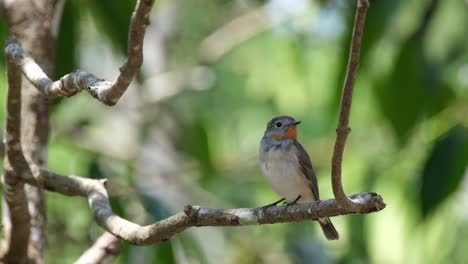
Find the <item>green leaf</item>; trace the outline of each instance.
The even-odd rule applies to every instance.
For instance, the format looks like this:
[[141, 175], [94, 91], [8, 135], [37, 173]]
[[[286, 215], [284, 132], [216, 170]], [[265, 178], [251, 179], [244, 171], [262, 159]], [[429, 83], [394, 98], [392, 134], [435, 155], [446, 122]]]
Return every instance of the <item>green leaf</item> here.
[[[148, 213], [155, 219], [158, 221], [167, 218], [172, 215], [168, 208], [164, 206], [163, 202], [156, 197], [151, 195], [148, 195], [144, 193], [140, 193], [139, 196], [146, 211]], [[174, 250], [173, 249], [171, 240], [158, 244], [151, 247], [152, 252], [151, 254], [153, 260], [157, 260], [161, 263], [176, 263], [175, 260]]]
[[178, 125], [183, 133], [178, 135], [176, 144], [177, 144], [178, 149], [196, 160], [197, 160], [200, 166], [202, 177], [209, 177], [213, 172], [215, 168], [210, 153], [207, 127], [205, 123], [201, 120], [197, 119], [184, 121], [179, 119]]
[[154, 196], [143, 193], [139, 193], [138, 195], [142, 203], [142, 204], [146, 211], [148, 213], [153, 217], [158, 220], [166, 218], [171, 216], [171, 213], [161, 200]]
[[87, 1], [88, 7], [99, 29], [106, 35], [107, 35], [116, 49], [123, 54], [125, 54], [127, 49], [127, 42], [129, 26], [130, 26], [131, 15], [135, 7], [135, 1], [124, 0], [124, 1], [101, 0], [99, 1]]
[[[6, 24], [4, 20], [0, 20], [0, 38], [3, 48], [4, 43], [7, 38], [9, 33], [8, 34], [8, 29]], [[5, 63], [6, 60], [2, 58], [0, 61], [0, 67], [2, 67], [6, 64]]]
[[424, 46], [424, 41], [426, 38], [428, 25], [432, 22], [435, 11], [438, 7], [438, 1], [431, 1], [420, 19], [420, 23], [418, 27], [409, 38], [404, 41], [397, 57], [394, 65], [388, 76], [377, 80], [376, 94], [383, 116], [388, 120], [394, 131], [400, 145], [404, 145], [408, 140], [411, 130], [425, 117], [429, 117], [443, 110], [455, 97], [454, 91], [446, 83], [442, 77], [443, 72], [446, 67], [444, 64], [436, 64], [428, 59]]
[[388, 77], [383, 80], [378, 81], [376, 92], [376, 96], [383, 115], [388, 120], [394, 131], [400, 144], [403, 145], [407, 142], [411, 130], [416, 126], [423, 116], [428, 117], [441, 111], [454, 97], [454, 92], [441, 78], [442, 70], [440, 66], [431, 64], [427, 61], [426, 57], [422, 49], [422, 39], [419, 34], [415, 34], [404, 43], [394, 66], [393, 70]]
[[[360, 64], [357, 76], [364, 74], [368, 68], [374, 65], [368, 65], [368, 56], [376, 43], [384, 36], [392, 18], [399, 7], [399, 1], [372, 1], [371, 6], [367, 13], [362, 42], [360, 56]], [[345, 18], [346, 31], [341, 41], [342, 42], [339, 54], [340, 58], [340, 63], [336, 72], [336, 82], [334, 86], [334, 93], [331, 99], [329, 113], [335, 118], [328, 118], [332, 122], [332, 126], [336, 126], [337, 115], [339, 111], [342, 89], [345, 77], [354, 22], [355, 16], [355, 1], [345, 3], [347, 4]]]
[[448, 197], [456, 190], [462, 180], [468, 164], [468, 128], [460, 125], [457, 125], [449, 130], [448, 132], [437, 140], [434, 147], [425, 164], [422, 175], [422, 183], [420, 194], [420, 205], [423, 218], [426, 218], [430, 212], [434, 210]]
[[172, 246], [172, 242], [171, 241], [167, 241], [157, 245], [153, 246], [154, 250], [154, 255], [153, 259], [158, 262], [161, 263], [165, 263], [169, 264], [172, 263], [176, 263], [175, 254], [174, 250]]
[[418, 121], [424, 110], [424, 106], [423, 102], [426, 96], [423, 85], [425, 75], [423, 70], [424, 66], [423, 56], [421, 48], [421, 42], [419, 38], [411, 38], [404, 44], [396, 61], [393, 71], [387, 79], [377, 87], [376, 94], [383, 114], [390, 123], [400, 143], [405, 143], [409, 132]]
[[56, 80], [66, 74], [71, 72], [77, 68], [77, 47], [79, 35], [79, 22], [81, 18], [81, 12], [80, 5], [73, 1], [66, 1], [64, 7], [57, 41], [56, 58], [55, 60], [56, 64], [54, 75], [54, 79]]

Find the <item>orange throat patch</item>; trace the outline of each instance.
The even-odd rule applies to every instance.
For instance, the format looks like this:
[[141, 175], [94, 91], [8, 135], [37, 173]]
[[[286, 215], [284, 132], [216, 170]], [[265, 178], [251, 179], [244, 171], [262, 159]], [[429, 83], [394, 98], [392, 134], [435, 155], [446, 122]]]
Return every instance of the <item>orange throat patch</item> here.
[[288, 139], [297, 140], [297, 132], [296, 127], [295, 125], [291, 125], [288, 129], [285, 134], [281, 135], [273, 136], [273, 139], [278, 140]]

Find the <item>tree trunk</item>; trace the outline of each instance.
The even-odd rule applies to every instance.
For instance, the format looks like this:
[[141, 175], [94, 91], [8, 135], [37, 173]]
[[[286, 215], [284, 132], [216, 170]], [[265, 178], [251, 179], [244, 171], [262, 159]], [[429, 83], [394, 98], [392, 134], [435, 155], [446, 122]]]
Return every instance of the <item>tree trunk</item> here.
[[[9, 4], [3, 3], [4, 15], [8, 25], [9, 33], [17, 37], [25, 49], [50, 77], [53, 73], [54, 67], [56, 38], [55, 34], [58, 21], [55, 16], [55, 12], [58, 1], [54, 0], [31, 1], [19, 0]], [[23, 77], [22, 86], [22, 125], [21, 138], [24, 155], [29, 164], [36, 164], [41, 167], [47, 167], [47, 148], [49, 129], [49, 107], [48, 102], [29, 81]], [[45, 240], [46, 215], [45, 210], [45, 197], [42, 189], [27, 184], [24, 186], [27, 199], [31, 222], [31, 226], [28, 253], [30, 259], [37, 263], [43, 263], [42, 256]], [[3, 217], [5, 221], [9, 217]]]

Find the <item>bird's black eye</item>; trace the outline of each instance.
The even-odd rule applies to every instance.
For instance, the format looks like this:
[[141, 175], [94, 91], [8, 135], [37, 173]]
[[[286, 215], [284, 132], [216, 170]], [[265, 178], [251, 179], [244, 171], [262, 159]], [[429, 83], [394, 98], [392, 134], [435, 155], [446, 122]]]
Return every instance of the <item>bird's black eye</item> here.
[[278, 129], [279, 128], [282, 126], [282, 123], [278, 121], [278, 122], [275, 123], [275, 125]]

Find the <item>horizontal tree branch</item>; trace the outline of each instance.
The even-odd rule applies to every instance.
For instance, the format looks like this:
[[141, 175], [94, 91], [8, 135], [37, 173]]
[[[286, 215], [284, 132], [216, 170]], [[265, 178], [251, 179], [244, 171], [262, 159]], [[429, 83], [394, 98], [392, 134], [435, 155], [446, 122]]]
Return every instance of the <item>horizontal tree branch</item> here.
[[85, 251], [75, 263], [76, 264], [98, 264], [111, 263], [114, 258], [119, 255], [121, 250], [119, 243], [119, 239], [113, 235], [107, 232], [103, 233], [89, 249]]
[[25, 76], [43, 95], [49, 98], [60, 96], [72, 96], [83, 90], [87, 90], [91, 95], [106, 105], [114, 105], [124, 93], [140, 68], [143, 62], [143, 41], [145, 34], [146, 28], [149, 24], [149, 15], [155, 0], [139, 0], [132, 16], [129, 32], [127, 55], [128, 59], [120, 68], [120, 73], [114, 82], [107, 81], [96, 77], [92, 74], [80, 69], [66, 75], [61, 78], [57, 81], [52, 81], [28, 53], [24, 51], [20, 43], [13, 37], [8, 40], [5, 46], [5, 53], [13, 58], [14, 62], [18, 65]]
[[[159, 243], [166, 240], [190, 227], [209, 226], [237, 226], [307, 221], [325, 217], [329, 217], [357, 213], [345, 209], [334, 199], [305, 204], [271, 207], [224, 209], [215, 209], [189, 205], [185, 206], [184, 211], [150, 225], [142, 226], [122, 218], [114, 214], [110, 205], [107, 192], [105, 179], [98, 180], [73, 176], [64, 176], [43, 170], [37, 169], [43, 181], [43, 185], [46, 190], [57, 192], [66, 195], [87, 197], [96, 222], [107, 231], [121, 239], [135, 245], [146, 245]], [[362, 206], [360, 213], [369, 213], [381, 210], [386, 206], [381, 197], [374, 193], [363, 193], [352, 196], [354, 200], [358, 200]], [[35, 184], [35, 180], [30, 177], [23, 179], [30, 184]]]
[[[350, 210], [346, 203], [342, 201], [343, 197], [335, 193], [335, 180], [333, 184], [335, 196], [338, 200], [333, 199], [305, 204], [252, 208], [222, 209], [215, 209], [189, 205], [185, 206], [184, 210], [172, 216], [149, 225], [142, 226], [129, 221], [114, 214], [109, 202], [105, 179], [98, 180], [73, 176], [65, 176], [44, 170], [37, 166], [25, 163], [26, 167], [14, 172], [19, 184], [26, 183], [65, 195], [86, 197], [96, 222], [114, 236], [135, 245], [148, 245], [162, 242], [191, 227], [208, 226], [237, 226], [267, 224], [315, 220], [319, 218], [358, 213], [370, 213], [382, 210], [386, 206], [381, 197], [374, 193], [362, 193], [351, 196], [352, 200], [359, 204], [359, 210]], [[58, 81], [52, 81], [29, 55], [23, 49], [20, 43], [14, 37], [6, 42], [5, 52], [10, 64], [14, 66], [17, 73], [19, 68], [41, 93], [47, 97], [64, 96], [71, 96], [85, 89], [96, 98], [107, 105], [114, 105], [123, 94], [141, 66], [143, 59], [142, 50], [143, 40], [153, 0], [139, 0], [132, 18], [129, 35], [128, 50], [128, 60], [120, 69], [120, 74], [114, 83], [100, 79], [83, 70], [77, 70], [64, 76]], [[360, 33], [362, 36], [363, 17], [367, 8], [361, 9], [366, 0], [358, 0], [358, 8], [355, 32], [359, 38], [353, 38], [350, 62], [348, 68], [352, 70], [348, 75], [345, 87], [345, 93], [349, 88], [348, 79], [351, 78], [351, 92], [358, 60], [354, 59], [359, 55]], [[339, 185], [345, 198], [349, 199], [343, 192], [341, 184], [341, 163], [344, 144], [346, 137], [341, 138], [342, 121], [341, 117], [335, 153], [338, 147], [338, 162], [333, 161], [334, 166], [339, 164], [339, 175], [334, 167], [333, 179], [338, 175]], [[348, 109], [342, 107], [342, 111], [348, 111], [348, 119], [351, 96], [343, 95], [343, 101], [345, 105], [349, 102]], [[17, 148], [18, 160], [24, 159], [21, 148]], [[354, 40], [358, 48], [356, 53]], [[7, 102], [15, 103], [15, 99]], [[9, 150], [7, 142], [7, 157]]]

